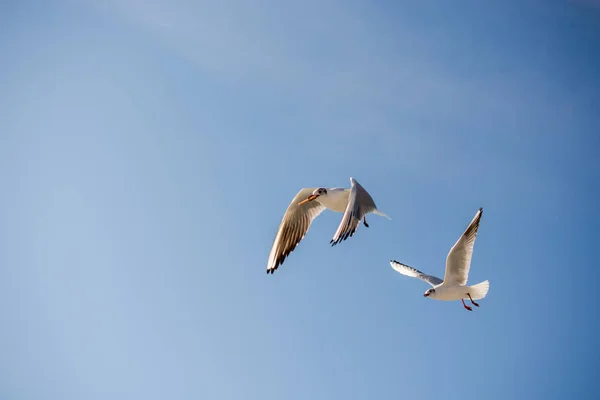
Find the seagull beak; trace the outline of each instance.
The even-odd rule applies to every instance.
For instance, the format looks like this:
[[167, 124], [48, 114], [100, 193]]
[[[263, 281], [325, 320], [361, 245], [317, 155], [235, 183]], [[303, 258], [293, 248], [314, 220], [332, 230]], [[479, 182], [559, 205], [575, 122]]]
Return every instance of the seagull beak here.
[[422, 296], [427, 297], [429, 296], [429, 293], [423, 293], [425, 294]]
[[317, 198], [318, 197], [320, 196], [316, 195], [312, 194], [314, 195], [311, 195], [306, 199], [302, 201], [299, 203], [298, 204], [298, 205], [302, 205]]

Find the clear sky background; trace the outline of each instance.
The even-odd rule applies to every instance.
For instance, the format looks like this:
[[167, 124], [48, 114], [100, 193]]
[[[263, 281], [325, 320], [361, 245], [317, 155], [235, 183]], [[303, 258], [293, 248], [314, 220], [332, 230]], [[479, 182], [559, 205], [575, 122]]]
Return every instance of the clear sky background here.
[[[25, 0], [0, 3], [0, 398], [4, 400], [187, 399], [589, 399], [594, 397], [600, 364], [598, 312], [598, 213], [600, 173], [600, 6], [594, 1], [358, 1], [354, 0], [254, 1]], [[373, 215], [354, 237], [333, 248], [328, 245], [342, 214], [327, 212], [317, 219], [306, 238], [273, 276], [265, 273], [268, 254], [282, 214], [300, 187], [349, 186], [349, 176], [358, 179], [392, 221]], [[447, 253], [481, 205], [485, 207], [468, 282], [491, 281], [490, 293], [472, 313], [457, 303], [424, 299], [425, 283], [397, 274], [388, 263], [393, 258], [442, 277]]]

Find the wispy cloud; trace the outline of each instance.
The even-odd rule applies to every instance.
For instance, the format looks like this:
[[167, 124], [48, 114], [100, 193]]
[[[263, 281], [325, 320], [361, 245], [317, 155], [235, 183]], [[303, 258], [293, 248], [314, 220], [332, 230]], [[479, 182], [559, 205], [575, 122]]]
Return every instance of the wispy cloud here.
[[315, 105], [327, 109], [334, 105], [347, 104], [352, 107], [398, 109], [418, 115], [437, 110], [441, 119], [464, 118], [467, 110], [494, 112], [517, 112], [513, 105], [536, 95], [520, 89], [524, 81], [539, 87], [544, 77], [527, 70], [514, 71], [497, 69], [486, 76], [473, 76], [449, 67], [453, 64], [446, 40], [433, 30], [416, 29], [410, 18], [396, 21], [395, 37], [383, 42], [381, 29], [375, 25], [376, 19], [351, 4], [335, 1], [322, 2], [314, 0], [297, 3], [283, 3], [266, 0], [255, 2], [240, 0], [228, 0], [220, 2], [175, 0], [171, 1], [107, 0], [96, 5], [107, 8], [153, 35], [176, 53], [193, 61], [203, 72], [231, 82], [250, 82], [264, 83], [289, 91], [290, 95], [310, 96]]
[[158, 1], [144, 2], [133, 0], [112, 0], [101, 4], [154, 35], [179, 54], [193, 61], [203, 70], [231, 81], [259, 80], [301, 93], [313, 93], [315, 101], [323, 105], [360, 99], [371, 104], [387, 104], [393, 99], [396, 106], [417, 111], [427, 102], [446, 97], [451, 93], [460, 93], [453, 79], [425, 57], [419, 57], [419, 48], [425, 48], [426, 37], [410, 37], [410, 46], [385, 49], [390, 45], [380, 42], [359, 11], [339, 2], [320, 2], [314, 1], [295, 3], [233, 1], [215, 2]]
[[[534, 59], [528, 64], [513, 55], [510, 59], [501, 54], [502, 37], [496, 33], [493, 38], [474, 47], [472, 60], [454, 60], [453, 49], [457, 46], [433, 27], [423, 28], [402, 12], [395, 15], [393, 36], [376, 23], [384, 17], [370, 15], [356, 5], [334, 0], [295, 2], [228, 0], [219, 2], [175, 0], [107, 0], [95, 4], [107, 9], [153, 36], [176, 54], [193, 62], [201, 73], [232, 84], [252, 85], [278, 91], [282, 96], [299, 99], [304, 106], [303, 113], [318, 117], [321, 127], [344, 139], [363, 140], [367, 133], [392, 152], [409, 144], [414, 151], [421, 149], [423, 154], [412, 154], [396, 161], [415, 168], [424, 168], [420, 163], [421, 158], [442, 156], [441, 152], [460, 143], [462, 132], [477, 130], [483, 135], [491, 131], [508, 147], [530, 147], [538, 135], [523, 137], [523, 132], [559, 131], [573, 122], [574, 98], [564, 91], [562, 96], [553, 95], [562, 89], [553, 78], [551, 70], [539, 68]], [[536, 37], [523, 37], [521, 41], [530, 41], [530, 48], [538, 44], [552, 46], [541, 33]], [[469, 42], [458, 47], [463, 54], [469, 52]], [[471, 168], [467, 161], [447, 160], [455, 165], [465, 162], [464, 168]], [[508, 29], [500, 14], [498, 28]], [[520, 51], [525, 54], [531, 49], [522, 44]], [[553, 62], [544, 55], [540, 60], [547, 63]]]

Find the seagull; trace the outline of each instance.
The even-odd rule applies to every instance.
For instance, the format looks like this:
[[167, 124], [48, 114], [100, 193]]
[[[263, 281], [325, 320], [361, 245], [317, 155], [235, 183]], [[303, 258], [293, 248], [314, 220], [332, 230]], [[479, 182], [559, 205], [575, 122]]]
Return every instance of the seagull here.
[[366, 214], [373, 213], [391, 219], [385, 214], [378, 210], [371, 196], [352, 176], [350, 180], [351, 188], [304, 188], [299, 191], [289, 205], [280, 224], [270, 252], [267, 267], [267, 273], [273, 274], [304, 237], [309, 229], [314, 219], [326, 209], [343, 213], [342, 219], [330, 243], [333, 246], [348, 238], [353, 236], [361, 220], [366, 227], [370, 227], [366, 220]]
[[461, 300], [465, 309], [472, 311], [471, 307], [465, 304], [464, 299], [468, 298], [474, 306], [480, 307], [474, 300], [482, 299], [486, 296], [489, 289], [489, 281], [484, 281], [472, 286], [466, 286], [472, 257], [474, 244], [482, 215], [483, 208], [480, 208], [466, 230], [451, 249], [446, 260], [446, 267], [444, 280], [434, 276], [428, 275], [414, 268], [394, 260], [390, 260], [391, 267], [401, 274], [420, 279], [430, 284], [433, 288], [428, 289], [424, 294], [425, 297], [429, 297], [434, 299], [448, 301]]

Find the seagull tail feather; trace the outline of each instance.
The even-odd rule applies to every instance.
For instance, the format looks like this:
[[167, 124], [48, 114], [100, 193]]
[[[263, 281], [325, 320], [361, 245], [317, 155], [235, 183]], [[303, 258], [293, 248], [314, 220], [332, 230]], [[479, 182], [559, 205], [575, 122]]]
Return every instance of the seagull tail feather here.
[[386, 218], [389, 220], [392, 220], [389, 216], [382, 212], [376, 209], [376, 210], [373, 211], [373, 213]]
[[489, 288], [489, 281], [487, 280], [482, 282], [475, 285], [470, 286], [469, 289], [469, 293], [470, 293], [473, 300], [477, 300], [485, 298], [488, 292]]

